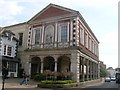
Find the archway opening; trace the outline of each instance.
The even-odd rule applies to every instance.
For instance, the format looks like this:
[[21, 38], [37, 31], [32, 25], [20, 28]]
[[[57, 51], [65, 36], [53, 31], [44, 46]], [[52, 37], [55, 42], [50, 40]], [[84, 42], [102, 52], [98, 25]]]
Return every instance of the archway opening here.
[[35, 74], [40, 73], [41, 67], [41, 61], [40, 63], [41, 59], [38, 57], [33, 57], [31, 60], [31, 76], [32, 78]]
[[66, 56], [62, 56], [58, 58], [58, 64], [57, 71], [60, 72], [70, 72], [71, 70], [70, 69], [71, 61], [70, 63], [70, 58]]
[[50, 56], [46, 57], [44, 59], [44, 71], [47, 70], [54, 71], [55, 63], [54, 58]]

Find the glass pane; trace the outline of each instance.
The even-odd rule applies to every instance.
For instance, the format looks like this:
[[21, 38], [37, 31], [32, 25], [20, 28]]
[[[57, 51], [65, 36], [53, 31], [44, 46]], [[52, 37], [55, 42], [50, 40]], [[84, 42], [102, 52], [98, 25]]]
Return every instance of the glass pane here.
[[62, 26], [61, 29], [61, 42], [67, 42], [67, 26]]
[[35, 33], [35, 44], [39, 44], [40, 36], [40, 30], [36, 30]]

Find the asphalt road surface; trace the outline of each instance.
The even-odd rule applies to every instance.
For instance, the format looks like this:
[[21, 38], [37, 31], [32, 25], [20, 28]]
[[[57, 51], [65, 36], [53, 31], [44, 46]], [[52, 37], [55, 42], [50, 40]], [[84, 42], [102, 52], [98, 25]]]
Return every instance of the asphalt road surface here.
[[6, 79], [5, 89], [3, 90], [120, 90], [120, 84], [116, 84], [116, 82], [115, 81], [109, 82], [104, 82], [100, 84], [92, 84], [95, 86], [86, 86], [83, 88], [79, 87], [81, 88], [78, 87], [74, 88], [70, 88], [68, 89], [69, 88], [64, 89], [62, 88], [58, 89], [58, 88], [53, 89], [51, 88], [52, 89], [48, 88], [37, 88], [36, 85], [38, 83], [33, 82], [29, 82], [29, 85], [28, 86], [24, 85], [20, 86], [22, 85], [19, 85], [19, 81], [20, 83], [21, 79], [8, 79], [7, 81]]
[[120, 90], [120, 84], [116, 84], [116, 82], [114, 81], [110, 81], [112, 82], [105, 82], [102, 84], [97, 86], [93, 86], [82, 88], [78, 88], [64, 89], [65, 90]]

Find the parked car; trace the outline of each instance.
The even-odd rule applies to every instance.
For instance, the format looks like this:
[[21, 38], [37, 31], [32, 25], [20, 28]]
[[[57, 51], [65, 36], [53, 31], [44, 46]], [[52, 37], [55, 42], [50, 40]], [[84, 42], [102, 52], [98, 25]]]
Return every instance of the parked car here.
[[105, 82], [110, 82], [111, 81], [110, 77], [106, 77], [105, 80]]
[[120, 83], [120, 72], [118, 73], [116, 73], [116, 83]]
[[115, 77], [111, 77], [111, 81], [116, 81], [116, 78]]

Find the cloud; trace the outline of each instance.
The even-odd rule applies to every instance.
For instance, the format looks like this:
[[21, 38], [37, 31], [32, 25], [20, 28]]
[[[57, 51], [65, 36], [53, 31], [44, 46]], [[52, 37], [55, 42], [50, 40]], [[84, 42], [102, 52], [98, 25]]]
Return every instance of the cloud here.
[[6, 1], [2, 0], [1, 2], [0, 0], [0, 22], [1, 20], [0, 25], [4, 25], [5, 23], [9, 25], [9, 24], [13, 24], [15, 22], [19, 22], [15, 19], [15, 15], [16, 16], [22, 13], [23, 7], [19, 6], [17, 3], [17, 2], [10, 1]]
[[103, 63], [107, 65], [107, 69], [109, 67], [117, 68], [118, 66], [118, 55], [112, 55], [102, 54], [100, 55], [101, 61], [105, 62]]
[[107, 67], [111, 67], [111, 66], [115, 68], [119, 67], [118, 66], [118, 32], [119, 31], [116, 30], [112, 31], [108, 33], [104, 36], [103, 37], [101, 40], [100, 47], [99, 51], [100, 49], [100, 59], [102, 62], [103, 60], [106, 65], [107, 63]]
[[109, 53], [114, 54], [118, 53], [118, 31], [116, 30], [113, 31], [111, 31], [105, 34], [105, 37], [104, 35], [102, 39], [101, 37], [101, 43], [100, 43], [102, 50], [103, 53], [107, 53], [111, 54]]

